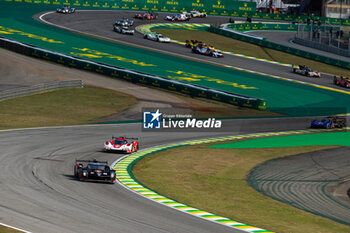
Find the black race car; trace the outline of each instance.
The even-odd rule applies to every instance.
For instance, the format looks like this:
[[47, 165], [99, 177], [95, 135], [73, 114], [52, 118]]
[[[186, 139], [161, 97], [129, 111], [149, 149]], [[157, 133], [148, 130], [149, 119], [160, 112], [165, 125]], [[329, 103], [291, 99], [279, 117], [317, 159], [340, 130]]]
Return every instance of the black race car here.
[[114, 170], [109, 166], [107, 161], [87, 160], [76, 160], [74, 166], [74, 176], [81, 181], [91, 180], [98, 181], [103, 181], [111, 183], [115, 183], [116, 179], [116, 175], [115, 170]]
[[114, 30], [116, 32], [123, 34], [128, 34], [132, 35], [134, 34], [134, 30], [132, 29], [127, 28], [129, 27], [124, 26], [120, 26], [114, 25], [113, 31]]

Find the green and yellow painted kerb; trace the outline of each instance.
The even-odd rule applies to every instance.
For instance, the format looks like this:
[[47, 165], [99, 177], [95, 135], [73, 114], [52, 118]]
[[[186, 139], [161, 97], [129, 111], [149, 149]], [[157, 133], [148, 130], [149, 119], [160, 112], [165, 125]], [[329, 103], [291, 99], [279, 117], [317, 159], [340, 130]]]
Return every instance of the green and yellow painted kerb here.
[[144, 197], [169, 207], [173, 208], [182, 212], [196, 216], [200, 218], [204, 219], [224, 225], [247, 232], [256, 233], [271, 233], [271, 231], [266, 230], [256, 227], [244, 224], [231, 219], [201, 210], [176, 201], [162, 195], [144, 186], [135, 179], [132, 173], [132, 168], [134, 164], [142, 158], [157, 152], [177, 147], [184, 146], [218, 142], [236, 140], [248, 139], [277, 136], [298, 135], [326, 132], [333, 132], [342, 131], [345, 129], [310, 129], [306, 130], [279, 132], [258, 133], [252, 134], [242, 135], [222, 137], [187, 141], [180, 143], [146, 149], [128, 156], [124, 157], [116, 162], [114, 166], [118, 182], [128, 189]]

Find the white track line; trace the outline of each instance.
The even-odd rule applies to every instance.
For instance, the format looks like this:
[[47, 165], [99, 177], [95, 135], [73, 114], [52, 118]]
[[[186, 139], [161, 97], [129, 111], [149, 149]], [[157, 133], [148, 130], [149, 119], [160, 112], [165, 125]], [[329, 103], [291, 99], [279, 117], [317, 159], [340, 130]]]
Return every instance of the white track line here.
[[28, 231], [15, 227], [5, 224], [0, 222], [0, 225], [4, 226], [5, 227], [6, 227], [19, 231], [26, 233], [33, 233], [29, 231]]

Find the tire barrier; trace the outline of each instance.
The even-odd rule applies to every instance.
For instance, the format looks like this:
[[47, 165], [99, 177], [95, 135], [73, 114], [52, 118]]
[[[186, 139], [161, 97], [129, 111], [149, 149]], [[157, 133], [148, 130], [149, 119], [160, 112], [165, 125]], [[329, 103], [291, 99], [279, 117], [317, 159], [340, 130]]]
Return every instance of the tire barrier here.
[[56, 81], [45, 83], [35, 85], [26, 87], [16, 88], [11, 89], [2, 91], [0, 91], [0, 101], [3, 100], [20, 97], [26, 96], [42, 92], [53, 90], [63, 89], [70, 88], [83, 88], [84, 86], [83, 80], [66, 80], [62, 81]]
[[224, 29], [211, 26], [208, 30], [211, 32], [228, 37], [264, 47], [277, 50], [283, 52], [309, 59], [335, 66], [341, 67], [346, 69], [350, 69], [350, 62], [348, 62], [328, 57], [316, 54], [302, 50], [283, 45], [268, 41], [251, 37], [242, 33], [237, 33], [229, 29]]
[[183, 83], [179, 81], [171, 79], [144, 73], [119, 67], [104, 64], [79, 58], [44, 49], [27, 44], [2, 37], [0, 37], [0, 47], [29, 56], [45, 60], [74, 68], [85, 70], [108, 76], [125, 80], [134, 83], [168, 90], [184, 94], [193, 97], [197, 97], [209, 99], [244, 107], [246, 107], [261, 110], [267, 110], [267, 105], [264, 99], [250, 97], [204, 87], [192, 84]]

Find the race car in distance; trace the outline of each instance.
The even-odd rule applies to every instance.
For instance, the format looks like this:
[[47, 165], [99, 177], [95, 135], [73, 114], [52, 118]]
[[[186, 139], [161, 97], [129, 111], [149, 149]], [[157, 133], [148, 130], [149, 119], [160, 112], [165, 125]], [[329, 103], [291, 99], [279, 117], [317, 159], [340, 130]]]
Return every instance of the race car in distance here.
[[204, 46], [200, 44], [192, 47], [192, 52], [195, 53], [201, 54], [209, 56], [218, 57], [216, 58], [223, 57], [223, 54], [217, 50], [212, 47], [208, 46]]
[[343, 87], [350, 88], [350, 77], [346, 77], [340, 76], [341, 77], [335, 76], [334, 77], [334, 84], [338, 85]]
[[345, 118], [341, 118], [336, 116], [330, 116], [322, 119], [321, 121], [317, 120], [313, 120], [310, 127], [313, 128], [327, 128], [325, 129], [334, 128], [341, 128], [346, 127], [346, 120]]
[[189, 13], [192, 18], [203, 18], [208, 16], [206, 15], [208, 14], [197, 11], [190, 11], [190, 13]]
[[181, 14], [176, 14], [168, 16], [165, 17], [165, 20], [174, 21], [189, 21], [190, 19], [191, 18], [187, 15], [183, 13]]
[[73, 13], [75, 12], [75, 8], [69, 7], [71, 6], [62, 6], [64, 7], [57, 8], [56, 11], [57, 13], [61, 13], [68, 14]]
[[195, 46], [200, 45], [205, 46], [205, 43], [201, 42], [197, 40], [186, 40], [186, 44], [184, 45], [188, 48], [191, 48]]
[[119, 26], [123, 26], [128, 27], [133, 26], [134, 22], [133, 20], [125, 19], [120, 19], [122, 20], [117, 20], [114, 25]]
[[134, 34], [134, 30], [132, 29], [127, 28], [129, 27], [123, 26], [114, 25], [114, 31], [122, 34], [128, 34], [132, 35]]
[[107, 161], [87, 160], [76, 160], [74, 166], [74, 176], [81, 181], [86, 181], [90, 180], [99, 181], [103, 181], [111, 183], [115, 183], [116, 179], [116, 175], [115, 170], [111, 169]]
[[138, 151], [139, 147], [138, 139], [136, 138], [130, 138], [122, 136], [120, 137], [116, 137], [112, 136], [112, 138], [110, 141], [106, 141], [104, 144], [104, 151], [107, 152], [113, 152], [111, 151], [117, 152], [130, 153]]
[[147, 32], [144, 34], [144, 38], [147, 39], [156, 41], [161, 42], [168, 43], [170, 42], [170, 38], [169, 37], [165, 37], [161, 34], [159, 34], [155, 32]]
[[158, 14], [157, 14], [153, 12], [147, 11], [148, 12], [141, 13], [137, 13], [134, 17], [134, 18], [139, 19], [145, 19], [149, 20], [156, 19], [158, 18]]
[[297, 73], [305, 76], [312, 77], [321, 77], [320, 73], [309, 68], [304, 65], [293, 65], [292, 71], [295, 73]]

